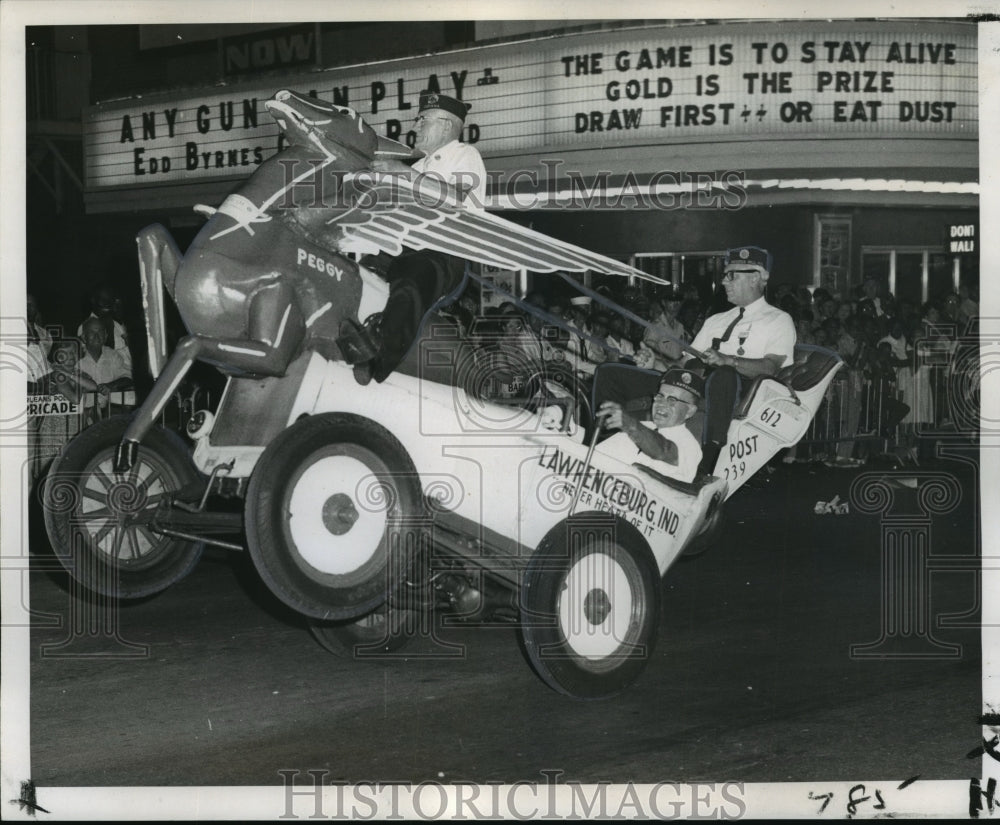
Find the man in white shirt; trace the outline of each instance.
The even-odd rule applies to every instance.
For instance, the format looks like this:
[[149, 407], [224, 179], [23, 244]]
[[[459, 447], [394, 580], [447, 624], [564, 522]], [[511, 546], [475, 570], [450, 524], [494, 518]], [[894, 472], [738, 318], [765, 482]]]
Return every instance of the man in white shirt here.
[[[702, 458], [698, 475], [712, 474], [720, 452], [727, 439], [730, 420], [742, 391], [741, 379], [773, 374], [793, 361], [796, 334], [794, 322], [787, 313], [767, 303], [763, 296], [770, 273], [771, 261], [768, 251], [755, 247], [739, 247], [728, 252], [722, 282], [733, 309], [708, 317], [690, 346], [701, 357], [689, 360], [684, 367], [704, 372], [706, 380], [704, 393], [705, 427], [702, 439]], [[617, 401], [628, 411], [641, 416], [655, 390], [658, 372], [616, 365], [601, 365], [595, 378], [593, 404], [598, 410], [604, 400]]]
[[[422, 322], [428, 310], [443, 297], [452, 293], [461, 282], [465, 263], [461, 258], [430, 250], [404, 252], [392, 261], [385, 276], [390, 284], [390, 295], [378, 325], [378, 336], [381, 340], [376, 354], [371, 360], [355, 365], [355, 378], [363, 386], [373, 379], [381, 383], [403, 360], [420, 331]], [[412, 167], [395, 160], [376, 160], [371, 167], [377, 172], [405, 175], [419, 185], [425, 177], [443, 185], [469, 209], [481, 211], [484, 207], [486, 188], [486, 170], [477, 148], [459, 141], [469, 105], [452, 97], [432, 92], [423, 92], [420, 97], [419, 111], [415, 124], [415, 148], [425, 153]]]
[[[409, 167], [416, 173], [443, 181], [457, 191], [459, 197], [467, 208], [481, 210], [485, 209], [486, 183], [486, 170], [482, 159], [476, 147], [459, 141], [469, 105], [448, 96], [431, 93], [421, 94], [419, 113], [415, 123], [416, 140], [413, 147], [424, 152], [424, 156]], [[376, 164], [377, 172], [381, 164]]]
[[652, 326], [646, 329], [643, 338], [643, 344], [653, 353], [655, 360], [648, 366], [659, 366], [660, 361], [664, 364], [663, 369], [672, 364], [676, 365], [682, 360], [683, 352], [679, 342], [688, 340], [686, 330], [676, 317], [682, 302], [681, 296], [670, 286], [660, 299], [659, 310], [651, 320]]
[[[101, 288], [91, 297], [92, 312], [89, 318], [99, 318], [104, 325], [107, 339], [122, 359], [131, 376], [132, 368], [132, 358], [125, 326], [113, 316], [121, 308], [121, 299], [107, 286]], [[82, 337], [83, 333], [83, 323], [78, 329], [77, 334]]]
[[869, 302], [874, 309], [876, 317], [882, 317], [887, 314], [883, 305], [881, 293], [881, 285], [880, 280], [873, 276], [869, 276], [864, 280], [862, 288], [864, 293], [864, 300]]
[[661, 375], [658, 391], [653, 397], [650, 421], [640, 421], [638, 417], [625, 411], [620, 403], [612, 401], [603, 402], [596, 415], [607, 428], [621, 431], [597, 445], [596, 450], [624, 461], [642, 464], [665, 476], [688, 482], [695, 479], [702, 452], [699, 442], [686, 426], [686, 422], [694, 415], [703, 390], [703, 378], [693, 371], [673, 366]]
[[722, 282], [732, 309], [708, 317], [692, 343], [692, 348], [700, 352], [700, 362], [707, 366], [705, 395], [706, 420], [700, 473], [711, 473], [727, 437], [729, 423], [741, 392], [741, 379], [775, 375], [781, 368], [793, 362], [796, 339], [795, 325], [790, 315], [766, 302], [764, 292], [770, 275], [771, 255], [759, 247], [746, 246], [728, 250]]
[[611, 315], [609, 323], [609, 332], [604, 340], [612, 350], [617, 350], [619, 354], [618, 358], [634, 361], [636, 353], [634, 346], [627, 336], [627, 322], [625, 318], [619, 315]]
[[[81, 375], [91, 379], [97, 386], [96, 393], [97, 403], [102, 407], [106, 407], [110, 400], [118, 402], [118, 398], [111, 398], [111, 394], [132, 388], [132, 377], [122, 358], [116, 351], [105, 345], [106, 333], [103, 322], [99, 318], [93, 317], [85, 320], [82, 325], [84, 350], [78, 364]], [[94, 396], [87, 394], [84, 398], [84, 407], [89, 408], [94, 406]]]

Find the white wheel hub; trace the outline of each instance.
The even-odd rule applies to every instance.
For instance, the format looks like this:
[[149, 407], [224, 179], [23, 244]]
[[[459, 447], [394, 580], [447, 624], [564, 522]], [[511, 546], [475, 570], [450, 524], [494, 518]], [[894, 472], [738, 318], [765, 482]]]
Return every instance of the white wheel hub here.
[[303, 560], [322, 574], [345, 575], [355, 572], [373, 558], [382, 541], [387, 522], [385, 491], [369, 466], [357, 459], [344, 455], [332, 455], [320, 459], [309, 466], [296, 481], [288, 502], [288, 529], [295, 546]]
[[602, 659], [618, 651], [630, 638], [630, 631], [637, 618], [634, 614], [639, 607], [628, 574], [615, 558], [605, 553], [590, 553], [577, 561], [567, 573], [558, 602], [558, 612], [560, 627], [569, 646], [575, 654], [588, 659]]

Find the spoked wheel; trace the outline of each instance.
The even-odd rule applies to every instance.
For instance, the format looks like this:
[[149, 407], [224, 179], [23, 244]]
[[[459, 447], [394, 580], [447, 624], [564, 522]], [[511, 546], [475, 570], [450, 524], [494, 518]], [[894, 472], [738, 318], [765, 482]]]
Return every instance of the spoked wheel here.
[[187, 575], [199, 560], [203, 544], [171, 538], [155, 531], [154, 516], [181, 487], [199, 478], [186, 446], [178, 436], [158, 428], [151, 430], [139, 447], [137, 458], [130, 472], [122, 474], [113, 472], [114, 453], [128, 422], [128, 417], [114, 417], [94, 424], [69, 442], [54, 462], [45, 480], [43, 504], [46, 529], [54, 552], [68, 572], [89, 589], [105, 595], [123, 598], [139, 598], [160, 592]]
[[303, 419], [289, 427], [270, 444], [257, 463], [247, 491], [245, 519], [249, 552], [261, 577], [274, 594], [292, 609], [316, 620], [337, 621], [360, 618], [383, 603], [391, 591], [401, 583], [425, 533], [420, 518], [420, 488], [416, 473], [404, 448], [387, 430], [370, 420], [350, 414], [323, 414]]
[[639, 676], [653, 650], [659, 613], [659, 579], [650, 550], [634, 538], [623, 536], [614, 523], [603, 519], [595, 523], [571, 522], [563, 525], [558, 536], [548, 538], [534, 554], [526, 570], [522, 594], [522, 633], [527, 655], [539, 676], [558, 692], [581, 699], [607, 698], [621, 692]]
[[410, 620], [412, 612], [396, 608], [385, 602], [370, 613], [356, 620], [344, 622], [322, 622], [314, 620], [309, 621], [310, 632], [324, 649], [341, 658], [376, 658], [399, 651], [411, 640]]

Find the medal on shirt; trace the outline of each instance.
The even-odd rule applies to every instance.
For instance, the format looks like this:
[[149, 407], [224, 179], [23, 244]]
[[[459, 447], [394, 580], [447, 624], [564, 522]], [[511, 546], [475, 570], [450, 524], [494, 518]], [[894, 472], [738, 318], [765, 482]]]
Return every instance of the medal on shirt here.
[[752, 327], [752, 324], [747, 323], [737, 330], [737, 337], [738, 343], [737, 356], [743, 356], [745, 353], [744, 345], [748, 337]]

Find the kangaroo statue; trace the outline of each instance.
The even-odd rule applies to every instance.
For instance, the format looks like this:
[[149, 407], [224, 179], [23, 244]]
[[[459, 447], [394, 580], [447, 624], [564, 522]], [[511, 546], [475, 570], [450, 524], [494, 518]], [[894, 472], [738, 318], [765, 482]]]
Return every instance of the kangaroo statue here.
[[181, 339], [126, 431], [116, 453], [115, 471], [126, 472], [134, 463], [137, 447], [196, 359], [234, 373], [279, 377], [306, 347], [334, 360], [343, 357], [337, 341], [343, 320], [356, 321], [363, 285], [357, 264], [318, 242], [323, 223], [339, 210], [347, 211], [349, 204], [341, 203], [343, 175], [368, 169], [375, 158], [413, 160], [421, 155], [402, 144], [379, 135], [352, 110], [282, 89], [264, 104], [290, 145], [268, 159], [213, 212], [183, 257], [167, 230], [159, 224], [143, 229], [137, 238], [141, 268], [147, 273], [156, 272], [176, 304], [188, 334]]

